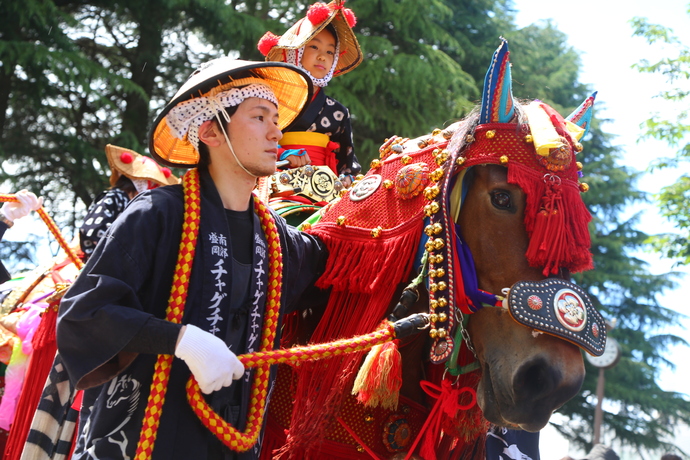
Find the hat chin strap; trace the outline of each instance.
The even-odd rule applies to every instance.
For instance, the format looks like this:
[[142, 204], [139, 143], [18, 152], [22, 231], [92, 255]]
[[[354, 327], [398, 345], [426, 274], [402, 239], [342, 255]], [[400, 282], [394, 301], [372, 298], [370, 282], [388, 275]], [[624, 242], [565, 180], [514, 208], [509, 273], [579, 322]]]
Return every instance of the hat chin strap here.
[[[257, 179], [260, 177], [250, 172], [242, 163], [238, 158], [235, 153], [234, 149], [225, 129], [224, 124], [218, 115], [219, 114], [215, 114], [218, 120], [225, 139], [230, 151], [238, 165], [249, 175]], [[221, 112], [225, 114], [225, 116], [227, 123], [231, 122], [230, 118], [225, 111]]]

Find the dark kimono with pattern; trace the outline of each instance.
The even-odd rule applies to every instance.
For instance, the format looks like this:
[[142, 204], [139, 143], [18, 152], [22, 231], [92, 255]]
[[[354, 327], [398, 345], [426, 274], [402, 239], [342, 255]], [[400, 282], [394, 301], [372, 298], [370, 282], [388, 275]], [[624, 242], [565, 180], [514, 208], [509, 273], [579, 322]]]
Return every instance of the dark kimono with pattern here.
[[83, 223], [80, 229], [80, 247], [86, 258], [90, 257], [98, 243], [115, 220], [124, 210], [130, 200], [128, 196], [123, 190], [115, 188], [100, 193], [89, 207]]
[[330, 136], [331, 142], [337, 142], [340, 146], [336, 153], [337, 165], [337, 174], [357, 174], [362, 170], [355, 155], [352, 133], [351, 120], [348, 109], [338, 101], [326, 95], [322, 88], [315, 96], [302, 117], [293, 124], [290, 131], [299, 131], [316, 132]]

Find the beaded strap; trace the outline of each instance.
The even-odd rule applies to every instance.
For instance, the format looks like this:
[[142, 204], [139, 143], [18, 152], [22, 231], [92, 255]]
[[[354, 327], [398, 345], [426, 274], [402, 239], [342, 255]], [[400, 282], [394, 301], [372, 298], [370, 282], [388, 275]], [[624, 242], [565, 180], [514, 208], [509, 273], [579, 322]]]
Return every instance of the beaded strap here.
[[[174, 323], [180, 323], [182, 319], [195, 252], [200, 220], [200, 199], [199, 178], [197, 169], [192, 169], [185, 174], [182, 181], [184, 194], [184, 215], [182, 233], [174, 276], [165, 319]], [[156, 362], [147, 405], [144, 417], [135, 459], [144, 460], [151, 458], [159, 426], [162, 409], [165, 399], [173, 359], [174, 355], [159, 355]]]

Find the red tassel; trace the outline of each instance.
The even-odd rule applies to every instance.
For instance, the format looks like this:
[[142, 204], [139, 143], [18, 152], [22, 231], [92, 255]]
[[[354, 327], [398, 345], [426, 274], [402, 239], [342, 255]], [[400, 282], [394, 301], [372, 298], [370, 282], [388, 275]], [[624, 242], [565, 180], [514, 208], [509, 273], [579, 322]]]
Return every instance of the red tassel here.
[[353, 386], [352, 394], [357, 396], [357, 400], [368, 407], [381, 407], [392, 410], [397, 410], [400, 389], [402, 385], [402, 359], [398, 347], [397, 340], [373, 347], [362, 366]]
[[317, 25], [321, 23], [327, 19], [330, 15], [332, 11], [325, 3], [321, 2], [317, 2], [309, 7], [307, 14], [307, 17], [313, 25]]
[[[331, 254], [348, 254], [348, 257], [329, 257], [324, 274], [317, 282], [317, 287], [324, 289], [331, 287], [336, 291], [371, 294], [375, 293], [385, 285], [398, 284], [408, 274], [412, 267], [413, 257], [423, 226], [422, 219], [413, 219], [394, 230], [385, 230], [396, 234], [383, 235], [379, 238], [371, 238], [369, 231], [356, 228], [342, 227], [333, 223], [319, 224], [307, 232], [319, 236], [326, 245]], [[354, 265], [351, 261], [358, 261]]]
[[592, 218], [581, 198], [579, 188], [571, 181], [557, 179], [553, 181], [546, 177], [518, 164], [511, 164], [508, 169], [508, 181], [519, 186], [525, 192], [527, 199], [525, 214], [525, 227], [531, 240], [525, 256], [532, 267], [544, 267], [543, 274], [546, 276], [557, 273], [559, 268], [567, 268], [573, 273], [593, 268], [590, 246], [590, 237], [588, 225]]
[[257, 47], [263, 56], [267, 56], [273, 47], [277, 45], [280, 37], [276, 35], [269, 31], [262, 36], [262, 37], [259, 41]]
[[11, 427], [5, 450], [3, 460], [18, 460], [21, 455], [32, 421], [52, 365], [57, 349], [55, 338], [55, 333], [57, 314], [57, 304], [53, 303], [45, 310], [32, 340], [33, 349], [16, 409], [16, 416]]

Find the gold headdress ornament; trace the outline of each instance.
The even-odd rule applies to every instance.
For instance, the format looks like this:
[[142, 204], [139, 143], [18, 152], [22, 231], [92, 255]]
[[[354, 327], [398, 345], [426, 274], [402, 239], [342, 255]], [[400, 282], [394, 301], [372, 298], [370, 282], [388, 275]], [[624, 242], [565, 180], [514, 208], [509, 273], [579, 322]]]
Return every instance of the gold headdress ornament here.
[[105, 148], [106, 156], [111, 170], [110, 183], [113, 187], [122, 174], [132, 180], [145, 180], [153, 182], [160, 186], [177, 184], [181, 181], [166, 167], [161, 167], [151, 158], [140, 154], [130, 149], [108, 144]]
[[329, 3], [318, 2], [310, 6], [305, 17], [297, 22], [280, 37], [268, 31], [258, 42], [258, 50], [266, 57], [266, 61], [287, 62], [287, 51], [302, 48], [329, 24], [333, 25], [335, 29], [340, 53], [333, 76], [345, 74], [357, 67], [363, 60], [361, 49], [352, 28], [356, 23], [356, 18], [352, 10], [344, 7], [345, 0], [334, 0]]

